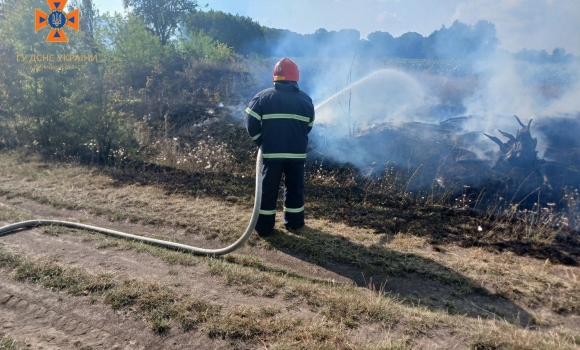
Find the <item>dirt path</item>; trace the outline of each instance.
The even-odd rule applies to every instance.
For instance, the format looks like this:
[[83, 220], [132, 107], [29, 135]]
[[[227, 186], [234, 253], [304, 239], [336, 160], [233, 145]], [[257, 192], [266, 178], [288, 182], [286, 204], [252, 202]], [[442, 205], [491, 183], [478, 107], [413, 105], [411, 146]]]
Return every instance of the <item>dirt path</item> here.
[[[183, 333], [178, 330], [161, 337], [155, 335], [145, 320], [135, 313], [115, 312], [108, 305], [92, 304], [87, 297], [72, 297], [62, 292], [53, 292], [39, 286], [18, 282], [5, 273], [0, 273], [1, 286], [0, 293], [0, 329], [15, 340], [29, 345], [35, 349], [174, 349], [193, 348], [224, 349], [229, 348], [227, 342], [209, 339], [202, 331]], [[8, 247], [29, 257], [35, 257], [49, 255], [56, 258], [58, 262], [69, 266], [80, 267], [95, 273], [110, 273], [119, 279], [128, 278], [176, 284], [184, 281], [182, 289], [189, 289], [190, 293], [204, 295], [209, 300], [224, 302], [228, 299], [227, 294], [221, 294], [215, 278], [197, 273], [195, 267], [186, 271], [180, 271], [178, 275], [170, 276], [167, 272], [168, 267], [150, 256], [129, 251], [118, 252], [113, 249], [97, 249], [95, 242], [85, 241], [73, 235], [49, 236], [34, 229], [2, 237], [3, 243]]]
[[1, 273], [2, 286], [0, 288], [0, 327], [4, 333], [16, 341], [34, 349], [181, 349], [184, 345], [188, 348], [229, 348], [223, 342], [210, 340], [200, 334], [190, 333], [184, 338], [180, 333], [162, 338], [156, 337], [142, 320], [113, 311], [105, 306], [96, 304], [92, 305], [82, 298], [64, 298], [58, 294], [34, 285], [14, 282], [5, 274]]
[[[139, 313], [114, 311], [109, 306], [91, 302], [87, 297], [72, 297], [62, 292], [54, 292], [38, 286], [16, 281], [5, 273], [0, 273], [0, 328], [4, 334], [21, 343], [37, 349], [229, 349], [233, 345], [225, 340], [209, 338], [203, 330], [184, 332], [176, 328], [162, 336], [155, 335]], [[46, 233], [39, 229], [29, 229], [1, 236], [3, 246], [29, 257], [48, 257], [64, 266], [77, 267], [95, 274], [112, 274], [116, 280], [131, 279], [168, 285], [181, 292], [222, 307], [224, 311], [244, 305], [290, 308], [293, 315], [304, 318], [316, 318], [306, 305], [289, 303], [280, 298], [253, 296], [242, 293], [233, 285], [229, 285], [220, 277], [211, 274], [206, 264], [200, 262], [192, 266], [170, 265], [160, 259], [148, 254], [116, 247], [102, 247], [100, 238], [91, 239], [91, 233], [81, 233], [75, 230], [59, 229], [58, 234]], [[255, 247], [246, 246], [236, 253], [242, 256], [253, 256], [257, 254], [273, 266], [313, 279], [329, 280], [347, 284], [356, 282], [345, 277], [349, 273], [336, 266], [331, 269], [326, 269], [277, 250], [266, 250]], [[150, 231], [151, 227], [134, 224], [111, 222], [80, 212], [59, 209], [22, 199], [9, 199], [0, 196], [0, 203], [28, 214], [34, 212], [37, 216], [68, 220], [80, 220], [135, 234]], [[416, 296], [433, 295], [444, 300], [453, 292], [439, 284], [424, 285], [420, 277], [392, 277], [391, 282], [392, 289], [404, 295], [412, 291]], [[360, 327], [354, 336], [364, 343], [372, 339], [379, 340], [385, 332], [372, 327]], [[451, 344], [464, 348], [452, 337], [443, 341], [436, 339], [427, 340], [420, 348], [445, 348]], [[498, 300], [478, 295], [478, 304], [485, 305]], [[502, 302], [504, 308], [514, 308], [510, 303]], [[194, 242], [204, 244], [203, 240], [199, 239]], [[513, 313], [522, 311], [515, 307]], [[172, 228], [164, 228], [166, 234]], [[0, 221], [0, 226], [9, 223]]]
[[[18, 282], [5, 273], [0, 273], [0, 330], [15, 340], [37, 349], [220, 349], [232, 348], [228, 342], [209, 338], [203, 331], [183, 332], [175, 329], [161, 337], [155, 336], [145, 321], [138, 316], [114, 311], [108, 306], [91, 304], [88, 298], [68, 296], [62, 292], [52, 292], [39, 286]], [[59, 229], [60, 234], [46, 234], [40, 229], [29, 229], [8, 234], [0, 237], [4, 246], [28, 257], [48, 257], [65, 266], [78, 267], [95, 274], [112, 274], [116, 280], [130, 279], [167, 285], [181, 292], [222, 307], [224, 311], [241, 305], [252, 306], [264, 305], [286, 307], [286, 303], [275, 298], [244, 295], [226, 283], [223, 279], [210, 273], [206, 264], [199, 263], [192, 266], [170, 265], [151, 255], [130, 250], [111, 247], [103, 248], [99, 246], [99, 239], [90, 239], [90, 233], [79, 234], [76, 230]], [[18, 210], [23, 213], [63, 220], [78, 220], [129, 233], [140, 234], [151, 231], [151, 227], [135, 224], [115, 223], [77, 211], [58, 209], [23, 199], [9, 199], [0, 196], [0, 202], [3, 206]], [[281, 269], [291, 268], [293, 272], [313, 279], [323, 279], [350, 283], [345, 277], [281, 252], [246, 246], [236, 253], [247, 256], [258, 254]], [[293, 314], [311, 314], [307, 308], [294, 308]], [[217, 244], [198, 238], [189, 244]], [[168, 234], [174, 228], [158, 228]], [[10, 223], [0, 221], [0, 227]]]

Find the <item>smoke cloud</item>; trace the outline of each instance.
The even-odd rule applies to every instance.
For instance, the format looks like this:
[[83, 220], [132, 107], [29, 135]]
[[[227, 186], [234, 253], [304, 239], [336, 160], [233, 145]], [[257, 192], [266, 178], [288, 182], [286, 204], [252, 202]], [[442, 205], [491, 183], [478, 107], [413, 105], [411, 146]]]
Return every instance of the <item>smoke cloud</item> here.
[[[521, 127], [512, 116], [517, 115], [525, 125], [533, 118], [531, 135], [538, 140], [537, 150], [539, 158], [560, 161], [560, 153], [580, 148], [580, 141], [569, 132], [571, 126], [580, 125], [580, 60], [562, 51], [547, 52], [527, 51], [518, 55], [500, 50], [493, 51], [474, 49], [468, 60], [443, 60], [381, 59], [371, 57], [355, 31], [349, 31], [324, 33], [326, 40], [297, 40], [296, 35], [290, 34], [275, 47], [271, 57], [289, 57], [295, 60], [301, 71], [300, 87], [312, 97], [316, 108], [316, 122], [310, 137], [312, 149], [311, 157], [353, 164], [365, 173], [382, 171], [388, 166], [404, 167], [411, 173], [418, 169], [418, 186], [432, 184], [442, 167], [454, 162], [477, 161], [492, 167], [498, 156], [498, 145], [486, 137], [485, 133], [507, 142], [499, 130], [515, 135]], [[265, 81], [265, 87], [271, 84], [262, 77], [270, 75], [275, 59], [268, 63], [256, 63], [257, 81]], [[430, 44], [442, 46], [432, 48], [434, 52], [461, 52], [465, 47], [451, 47], [452, 41], [435, 41]], [[565, 149], [555, 143], [555, 135], [566, 135]], [[568, 130], [557, 129], [565, 126]]]
[[[454, 76], [454, 68], [438, 73], [426, 72], [403, 66], [387, 68], [392, 62], [368, 61], [354, 62], [343, 59], [318, 59], [316, 66], [326, 68], [309, 70], [304, 76], [303, 88], [313, 96], [317, 110], [317, 127], [322, 132], [313, 134], [313, 143], [317, 151], [340, 161], [354, 164], [362, 168], [373, 163], [392, 164], [394, 159], [407, 164], [408, 160], [402, 159], [396, 154], [385, 155], [381, 160], [372, 158], [379, 156], [381, 148], [390, 149], [388, 139], [376, 140], [383, 143], [374, 144], [372, 149], [357, 146], [356, 139], [389, 128], [396, 128], [413, 122], [437, 125], [441, 122], [456, 117], [472, 116], [461, 123], [460, 133], [471, 136], [467, 143], [461, 146], [473, 152], [477, 159], [491, 160], [498, 146], [482, 135], [485, 133], [503, 138], [498, 129], [515, 135], [519, 127], [512, 115], [517, 115], [525, 122], [534, 119], [532, 134], [538, 138], [538, 155], [542, 158], [550, 143], [534, 126], [549, 125], [550, 118], [558, 117], [571, 118], [580, 123], [578, 116], [580, 109], [580, 85], [578, 60], [564, 63], [534, 63], [516, 59], [513, 54], [499, 51], [483, 60], [470, 61], [469, 74]], [[299, 66], [308, 67], [310, 61], [298, 59]]]

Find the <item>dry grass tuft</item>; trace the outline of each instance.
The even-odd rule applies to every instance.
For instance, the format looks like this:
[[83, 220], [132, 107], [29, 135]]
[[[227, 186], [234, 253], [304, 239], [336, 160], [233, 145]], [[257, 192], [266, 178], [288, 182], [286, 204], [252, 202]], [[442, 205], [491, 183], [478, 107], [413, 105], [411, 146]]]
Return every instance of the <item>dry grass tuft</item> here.
[[572, 334], [567, 330], [558, 330], [545, 333], [539, 333], [526, 329], [513, 329], [508, 323], [502, 322], [496, 322], [492, 324], [480, 324], [473, 337], [470, 343], [470, 348], [475, 349], [505, 349], [524, 350], [531, 349], [554, 350], [560, 350], [577, 349], [580, 344], [578, 334]]
[[6, 336], [0, 332], [0, 350], [18, 350], [26, 348], [24, 346], [20, 346], [11, 338]]

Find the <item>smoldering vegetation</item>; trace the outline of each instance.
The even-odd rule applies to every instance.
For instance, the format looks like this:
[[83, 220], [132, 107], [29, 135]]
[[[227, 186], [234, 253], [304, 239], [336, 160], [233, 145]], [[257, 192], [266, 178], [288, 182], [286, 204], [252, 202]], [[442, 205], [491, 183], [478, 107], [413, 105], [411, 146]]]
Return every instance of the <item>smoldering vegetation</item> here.
[[[468, 59], [413, 59], [397, 58], [371, 59], [367, 57], [331, 57], [297, 58], [302, 74], [301, 87], [313, 97], [316, 108], [316, 126], [311, 135], [311, 149], [309, 161], [328, 171], [341, 166], [352, 167], [371, 181], [380, 181], [396, 173], [405, 193], [417, 198], [435, 197], [453, 201], [459, 206], [498, 213], [511, 212], [544, 212], [563, 211], [575, 214], [579, 211], [577, 190], [580, 186], [580, 140], [577, 136], [580, 129], [580, 61], [570, 55], [559, 57], [556, 51], [547, 59], [537, 52], [524, 50], [518, 54], [474, 49]], [[311, 47], [312, 51], [335, 53], [348, 51], [344, 41], [334, 41], [325, 46]], [[440, 51], [453, 52], [447, 40]], [[565, 223], [578, 228], [573, 219]]]

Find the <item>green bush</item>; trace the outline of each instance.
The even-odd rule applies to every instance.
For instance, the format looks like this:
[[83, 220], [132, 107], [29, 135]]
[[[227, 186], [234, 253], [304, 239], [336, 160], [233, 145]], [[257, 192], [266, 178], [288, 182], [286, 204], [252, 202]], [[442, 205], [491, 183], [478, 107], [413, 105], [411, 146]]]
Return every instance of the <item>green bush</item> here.
[[209, 36], [202, 31], [198, 31], [196, 32], [191, 32], [188, 37], [181, 39], [180, 44], [181, 50], [187, 59], [188, 58], [203, 61], [209, 63], [221, 63], [230, 61], [236, 57], [236, 56], [232, 48], [223, 43], [215, 41]]

